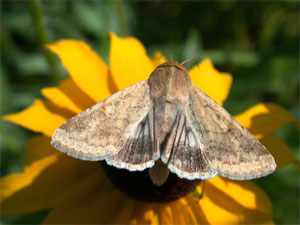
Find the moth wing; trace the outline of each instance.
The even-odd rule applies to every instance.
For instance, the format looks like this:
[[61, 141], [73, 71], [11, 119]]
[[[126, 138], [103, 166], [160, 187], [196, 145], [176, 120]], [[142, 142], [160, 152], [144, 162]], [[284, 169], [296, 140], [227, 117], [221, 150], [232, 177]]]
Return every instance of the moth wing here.
[[56, 130], [52, 136], [51, 144], [59, 150], [78, 159], [95, 161], [104, 159], [118, 153], [121, 148], [127, 143], [130, 133], [137, 128], [139, 124], [147, 115], [150, 109], [151, 101], [150, 102], [148, 81], [144, 80], [116, 93], [113, 95], [89, 108], [68, 120]]
[[157, 142], [156, 143], [157, 138], [155, 138], [154, 118], [154, 114], [153, 109], [150, 109], [149, 113], [145, 116], [143, 120], [132, 130], [126, 143], [117, 154], [113, 156], [106, 159], [107, 164], [119, 168], [123, 168], [127, 169], [131, 171], [140, 171], [153, 166], [155, 161], [160, 157], [159, 146]]
[[191, 180], [196, 179], [206, 179], [215, 177], [217, 173], [210, 170], [202, 154], [199, 142], [198, 142], [190, 124], [186, 117], [184, 112], [179, 112], [176, 119], [169, 136], [167, 143], [163, 152], [161, 158], [164, 163], [168, 165], [169, 170], [178, 175], [179, 177]]
[[222, 176], [232, 179], [241, 180], [251, 179], [267, 175], [275, 171], [276, 165], [273, 157], [268, 151], [248, 130], [243, 127], [222, 107], [194, 85], [190, 93], [190, 102], [189, 107], [186, 108], [185, 113], [189, 121], [198, 141], [199, 141], [201, 150], [210, 170], [216, 172]]

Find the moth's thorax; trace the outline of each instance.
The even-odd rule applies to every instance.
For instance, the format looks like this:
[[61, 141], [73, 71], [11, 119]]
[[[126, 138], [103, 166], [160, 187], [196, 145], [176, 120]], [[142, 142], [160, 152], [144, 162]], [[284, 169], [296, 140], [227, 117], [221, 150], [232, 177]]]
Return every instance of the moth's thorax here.
[[159, 98], [163, 98], [166, 102], [174, 102], [179, 101], [183, 103], [184, 105], [188, 104], [189, 93], [192, 83], [187, 71], [180, 63], [174, 61], [170, 61], [160, 65], [154, 70], [150, 76], [149, 80], [150, 92], [151, 99], [154, 100]]

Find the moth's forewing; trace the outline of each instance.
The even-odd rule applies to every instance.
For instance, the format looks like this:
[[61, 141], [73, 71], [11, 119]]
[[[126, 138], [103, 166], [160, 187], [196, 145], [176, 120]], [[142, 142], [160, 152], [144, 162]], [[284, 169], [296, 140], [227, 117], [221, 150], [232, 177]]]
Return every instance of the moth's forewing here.
[[118, 153], [122, 147], [126, 144], [128, 138], [134, 129], [136, 129], [139, 124], [149, 112], [151, 103], [149, 96], [149, 88], [147, 80], [145, 80], [129, 87], [113, 95], [101, 102], [100, 102], [68, 120], [55, 131], [52, 137], [51, 144], [59, 150], [67, 154], [79, 159], [95, 161], [104, 159]]
[[191, 125], [193, 131], [200, 146], [201, 151], [208, 165], [209, 169], [220, 174], [220, 175], [231, 179], [242, 180], [251, 179], [267, 175], [275, 171], [276, 165], [273, 157], [267, 150], [249, 131], [244, 128], [222, 107], [194, 85], [190, 93], [190, 103], [186, 111], [187, 120]]
[[152, 107], [148, 114], [144, 116], [134, 129], [132, 129], [127, 140], [125, 144], [117, 154], [113, 156], [106, 159], [107, 163], [118, 168], [123, 168], [127, 169], [131, 171], [141, 171], [154, 165], [154, 161], [158, 159], [160, 156], [159, 148], [154, 136], [155, 135], [154, 118], [154, 112]]
[[197, 142], [196, 137], [190, 125], [189, 121], [187, 121], [184, 110], [179, 112], [174, 125], [171, 131], [164, 151], [161, 157], [162, 161], [167, 164], [169, 169], [174, 173], [176, 173], [179, 177], [192, 180], [197, 179], [206, 179], [215, 177], [217, 173], [212, 171], [208, 169], [207, 164], [202, 154], [199, 143]]

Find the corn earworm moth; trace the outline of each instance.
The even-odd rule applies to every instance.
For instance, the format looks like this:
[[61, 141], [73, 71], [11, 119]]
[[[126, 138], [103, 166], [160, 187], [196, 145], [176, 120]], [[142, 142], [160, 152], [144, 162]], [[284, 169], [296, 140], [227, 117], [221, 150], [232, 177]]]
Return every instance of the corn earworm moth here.
[[268, 151], [249, 131], [244, 128], [222, 107], [202, 91], [193, 85], [187, 71], [183, 65], [174, 61], [169, 61], [158, 66], [151, 74], [148, 80], [142, 81], [120, 91], [80, 113], [67, 121], [54, 132], [51, 143], [57, 149], [76, 158], [93, 161], [106, 160], [107, 164], [115, 167], [132, 171], [140, 171], [150, 168], [150, 176], [154, 184], [160, 185], [164, 183], [170, 171], [185, 179], [204, 179], [213, 178], [218, 174], [222, 176], [237, 180], [246, 180], [268, 175], [274, 171], [276, 167], [274, 159]]

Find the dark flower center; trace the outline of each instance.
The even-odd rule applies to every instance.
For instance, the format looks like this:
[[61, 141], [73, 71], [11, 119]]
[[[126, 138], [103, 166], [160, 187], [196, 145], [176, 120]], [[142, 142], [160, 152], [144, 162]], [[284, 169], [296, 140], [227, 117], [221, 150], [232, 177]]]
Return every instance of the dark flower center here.
[[131, 172], [125, 169], [119, 169], [112, 166], [107, 165], [105, 161], [101, 161], [101, 164], [105, 173], [112, 183], [121, 191], [128, 195], [128, 196], [141, 201], [148, 202], [168, 202], [173, 201], [191, 192], [200, 184], [201, 180], [190, 180], [179, 178], [176, 174], [170, 173], [167, 180], [164, 184], [160, 186], [154, 185], [150, 178], [149, 173], [149, 169], [142, 171]]

